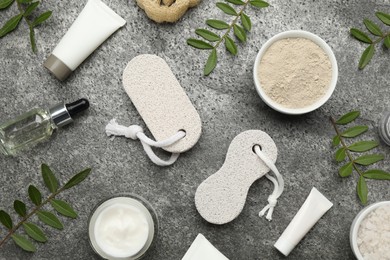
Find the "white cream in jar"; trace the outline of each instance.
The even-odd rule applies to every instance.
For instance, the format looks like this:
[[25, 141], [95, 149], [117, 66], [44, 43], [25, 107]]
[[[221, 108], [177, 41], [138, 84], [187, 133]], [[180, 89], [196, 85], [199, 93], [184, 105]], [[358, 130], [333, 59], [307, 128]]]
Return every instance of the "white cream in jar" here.
[[147, 250], [150, 246], [153, 240], [155, 234], [156, 228], [155, 222], [157, 221], [153, 210], [152, 212], [145, 206], [145, 202], [136, 197], [130, 197], [125, 196], [121, 197], [115, 197], [107, 200], [98, 205], [90, 218], [89, 225], [89, 236], [92, 247], [100, 256], [106, 259], [124, 259], [128, 260], [139, 259]]

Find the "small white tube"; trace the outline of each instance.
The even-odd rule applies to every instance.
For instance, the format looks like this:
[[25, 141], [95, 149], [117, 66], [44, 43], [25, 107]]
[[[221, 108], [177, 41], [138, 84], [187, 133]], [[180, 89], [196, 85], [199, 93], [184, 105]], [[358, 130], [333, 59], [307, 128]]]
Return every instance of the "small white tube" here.
[[278, 250], [286, 256], [290, 255], [289, 254], [302, 239], [307, 233], [316, 223], [333, 205], [328, 199], [315, 188], [313, 187], [308, 197], [295, 216], [283, 233], [274, 245]]
[[230, 260], [226, 257], [211, 244], [202, 234], [198, 234], [198, 235], [182, 259], [183, 260]]
[[67, 78], [84, 60], [112, 34], [121, 27], [125, 25], [126, 21], [117, 14], [100, 0], [89, 0], [86, 5], [72, 25], [48, 58], [45, 62], [45, 67], [51, 71], [58, 79], [63, 80]]

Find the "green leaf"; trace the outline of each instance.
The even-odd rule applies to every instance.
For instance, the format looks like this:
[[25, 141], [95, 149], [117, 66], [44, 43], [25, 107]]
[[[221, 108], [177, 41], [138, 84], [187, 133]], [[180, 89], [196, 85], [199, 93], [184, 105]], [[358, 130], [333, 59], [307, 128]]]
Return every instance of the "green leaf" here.
[[13, 225], [12, 220], [9, 214], [2, 210], [0, 210], [0, 221], [6, 228], [11, 229], [12, 229]]
[[19, 23], [23, 16], [24, 15], [20, 14], [13, 17], [5, 23], [3, 27], [0, 30], [0, 38], [4, 37], [6, 35], [16, 29]]
[[384, 156], [379, 154], [374, 154], [370, 155], [365, 155], [361, 156], [354, 160], [355, 163], [366, 166], [373, 164], [384, 159]]
[[41, 229], [37, 226], [35, 224], [26, 222], [27, 223], [23, 223], [23, 226], [26, 232], [30, 237], [39, 242], [41, 242], [43, 243], [47, 241], [47, 239], [45, 235]]
[[242, 13], [240, 17], [241, 18], [241, 22], [244, 28], [248, 31], [250, 31], [252, 27], [252, 24], [250, 18], [244, 13]]
[[333, 147], [335, 147], [339, 145], [341, 140], [340, 138], [341, 137], [337, 135], [333, 137], [333, 139], [332, 143]]
[[40, 192], [35, 186], [31, 185], [28, 188], [28, 192], [30, 200], [36, 205], [38, 206], [40, 205], [42, 201], [42, 197]]
[[17, 245], [24, 250], [30, 252], [34, 252], [36, 251], [36, 247], [26, 238], [22, 236], [17, 234], [14, 234], [11, 236], [13, 240], [16, 244]]
[[368, 179], [386, 180], [390, 180], [390, 173], [381, 170], [373, 169], [371, 170], [369, 170], [364, 173], [363, 176]]
[[362, 69], [369, 63], [373, 56], [375, 52], [375, 46], [376, 45], [372, 44], [370, 46], [366, 48], [366, 49], [363, 53], [359, 62], [359, 69]]
[[335, 160], [338, 162], [340, 162], [344, 160], [346, 156], [346, 150], [343, 146], [342, 148], [338, 149], [335, 154]]
[[348, 147], [349, 150], [355, 152], [365, 152], [370, 150], [378, 146], [380, 144], [376, 141], [361, 141], [353, 144]]
[[30, 34], [29, 32], [30, 38], [30, 42], [32, 49], [32, 50], [35, 54], [37, 51], [36, 43], [35, 38], [35, 32], [33, 27], [31, 27], [29, 28]]
[[231, 54], [236, 55], [238, 51], [237, 52], [237, 47], [233, 40], [228, 36], [225, 36], [225, 46], [226, 48]]
[[237, 5], [244, 5], [245, 3], [243, 1], [239, 0], [224, 0], [232, 4]]
[[92, 169], [88, 168], [77, 174], [73, 177], [65, 184], [64, 189], [68, 189], [80, 183], [85, 179], [88, 177], [91, 172], [91, 170]]
[[25, 4], [31, 3], [33, 0], [17, 0], [18, 3]]
[[72, 218], [77, 218], [78, 215], [77, 214], [69, 204], [63, 201], [54, 199], [51, 202], [51, 204], [56, 211], [65, 216]]
[[353, 170], [353, 166], [352, 162], [350, 162], [346, 164], [339, 169], [339, 175], [342, 177], [347, 177], [351, 175]]
[[40, 220], [46, 224], [60, 230], [64, 229], [62, 224], [56, 216], [50, 212], [46, 211], [37, 211], [37, 213], [39, 220]]
[[228, 4], [222, 2], [218, 2], [217, 4], [216, 2], [216, 6], [220, 9], [225, 13], [229, 15], [236, 16], [237, 16], [237, 13], [233, 7], [232, 7]]
[[366, 182], [363, 176], [360, 176], [359, 179], [357, 186], [357, 193], [360, 200], [363, 205], [367, 204], [367, 199], [368, 191]]
[[383, 23], [390, 26], [390, 14], [385, 13], [381, 12], [377, 12], [376, 15]]
[[390, 48], [390, 36], [389, 34], [386, 38], [385, 36], [384, 44], [389, 50]]
[[368, 130], [368, 126], [354, 126], [344, 131], [341, 135], [344, 137], [348, 138], [352, 138], [360, 135]]
[[372, 41], [368, 35], [360, 30], [355, 28], [352, 28], [350, 31], [351, 35], [358, 40], [363, 42], [366, 43], [371, 44], [372, 42]]
[[4, 9], [10, 6], [14, 1], [15, 0], [0, 0], [0, 9]]
[[41, 15], [36, 18], [32, 24], [33, 27], [35, 27], [40, 24], [47, 20], [52, 15], [52, 11], [48, 11], [41, 14]]
[[253, 6], [260, 8], [264, 8], [269, 6], [270, 5], [266, 2], [261, 0], [251, 0], [250, 3]]
[[22, 217], [25, 217], [27, 213], [26, 206], [23, 202], [19, 200], [15, 200], [14, 203], [14, 208], [17, 213]]
[[355, 120], [360, 114], [360, 112], [358, 111], [352, 111], [340, 117], [336, 122], [336, 124], [340, 125], [344, 125], [349, 123]]
[[187, 44], [195, 48], [200, 49], [212, 49], [213, 47], [213, 46], [206, 42], [201, 40], [195, 39], [190, 38], [190, 39], [187, 40]]
[[214, 69], [216, 67], [217, 61], [217, 54], [216, 49], [213, 49], [210, 54], [206, 63], [204, 70], [204, 75], [206, 76], [210, 74]]
[[220, 30], [228, 29], [229, 27], [229, 25], [225, 22], [220, 20], [210, 19], [206, 21], [206, 24], [211, 27], [215, 29]]
[[58, 187], [58, 181], [52, 171], [47, 164], [42, 164], [41, 167], [42, 176], [45, 184], [49, 190], [49, 191], [53, 193], [57, 191]]
[[209, 41], [214, 42], [220, 40], [220, 39], [219, 35], [216, 34], [208, 30], [204, 29], [198, 29], [194, 32], [198, 35]]
[[246, 34], [245, 30], [240, 26], [236, 24], [234, 24], [233, 27], [234, 33], [237, 38], [242, 42], [246, 42], [247, 37]]
[[364, 23], [367, 29], [374, 35], [378, 36], [382, 36], [383, 34], [379, 26], [375, 24], [375, 23], [368, 19], [364, 19]]
[[25, 16], [23, 17], [28, 17], [37, 7], [40, 3], [41, 2], [34, 2], [30, 4], [26, 9], [23, 15]]

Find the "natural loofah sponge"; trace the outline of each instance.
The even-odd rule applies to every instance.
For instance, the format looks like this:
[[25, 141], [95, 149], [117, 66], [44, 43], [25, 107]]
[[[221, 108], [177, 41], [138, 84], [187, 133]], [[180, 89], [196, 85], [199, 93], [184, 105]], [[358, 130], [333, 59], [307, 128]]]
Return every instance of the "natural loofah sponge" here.
[[137, 0], [137, 4], [144, 10], [149, 18], [158, 23], [168, 22], [172, 23], [177, 21], [185, 14], [188, 9], [197, 5], [201, 0]]

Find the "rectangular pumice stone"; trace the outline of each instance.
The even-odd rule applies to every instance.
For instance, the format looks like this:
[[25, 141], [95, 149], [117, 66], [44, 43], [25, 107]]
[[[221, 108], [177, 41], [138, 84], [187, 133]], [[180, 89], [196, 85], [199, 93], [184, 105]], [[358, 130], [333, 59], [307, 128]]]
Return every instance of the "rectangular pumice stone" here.
[[186, 151], [193, 147], [199, 139], [201, 134], [201, 121], [199, 115], [168, 65], [163, 59], [155, 55], [143, 54], [132, 59], [128, 64], [123, 73], [123, 84], [125, 90], [150, 131], [157, 141], [165, 140], [175, 134], [180, 130], [186, 131], [186, 136], [173, 145], [163, 148], [166, 151], [174, 153], [181, 153]]

